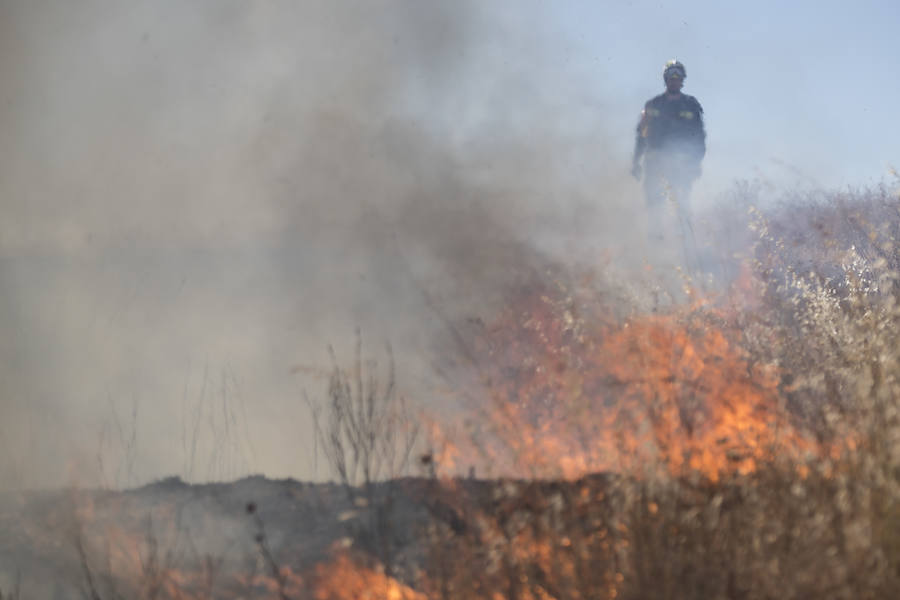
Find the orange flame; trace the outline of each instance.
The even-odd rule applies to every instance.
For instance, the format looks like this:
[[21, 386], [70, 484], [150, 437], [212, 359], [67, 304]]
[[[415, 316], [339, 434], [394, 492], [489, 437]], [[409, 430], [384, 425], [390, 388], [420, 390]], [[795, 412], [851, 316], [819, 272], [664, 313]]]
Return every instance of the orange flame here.
[[339, 553], [331, 563], [316, 566], [316, 583], [314, 596], [315, 600], [427, 600], [425, 596], [384, 573], [360, 565], [345, 553]]
[[601, 303], [575, 298], [562, 288], [526, 290], [484, 335], [480, 346], [484, 379], [492, 401], [486, 416], [489, 441], [479, 443], [490, 463], [504, 465], [508, 475], [577, 478], [591, 472], [612, 469], [636, 474], [661, 467], [663, 472], [674, 475], [696, 472], [714, 481], [726, 473], [746, 474], [755, 470], [759, 461], [787, 453], [797, 458], [815, 445], [794, 427], [791, 416], [781, 406], [776, 369], [768, 365], [754, 365], [737, 344], [739, 333], [723, 311], [699, 304], [676, 309], [667, 314], [637, 316], [618, 323], [606, 314]]
[[300, 573], [290, 566], [260, 563], [251, 572], [230, 570], [195, 560], [169, 562], [166, 557], [173, 551], [175, 520], [164, 516], [178, 509], [174, 504], [160, 503], [153, 508], [159, 518], [154, 525], [155, 533], [160, 539], [160, 547], [156, 546], [155, 538], [135, 527], [136, 508], [125, 502], [115, 502], [99, 512], [91, 495], [73, 496], [74, 517], [78, 532], [76, 539], [83, 549], [82, 562], [83, 575], [92, 577], [95, 585], [113, 583], [137, 597], [188, 600], [216, 597], [233, 598], [271, 598], [275, 600], [312, 598], [319, 600], [425, 600], [425, 596], [379, 570], [366, 566], [336, 543], [331, 560], [306, 567]]

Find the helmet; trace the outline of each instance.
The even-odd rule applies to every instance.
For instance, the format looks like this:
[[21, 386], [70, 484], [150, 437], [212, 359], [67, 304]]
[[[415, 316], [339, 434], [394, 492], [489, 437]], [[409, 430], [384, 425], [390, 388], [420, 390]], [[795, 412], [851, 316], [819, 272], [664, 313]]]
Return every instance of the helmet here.
[[666, 63], [663, 74], [664, 81], [668, 80], [669, 76], [675, 75], [679, 76], [682, 80], [686, 78], [686, 69], [682, 63], [673, 59]]

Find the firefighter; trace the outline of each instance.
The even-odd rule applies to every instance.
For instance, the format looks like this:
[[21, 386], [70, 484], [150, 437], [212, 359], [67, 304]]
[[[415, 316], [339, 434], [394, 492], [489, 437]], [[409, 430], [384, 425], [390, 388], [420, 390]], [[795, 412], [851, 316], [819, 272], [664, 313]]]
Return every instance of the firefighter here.
[[693, 232], [689, 196], [691, 185], [701, 172], [701, 163], [706, 150], [702, 107], [695, 97], [680, 92], [687, 74], [684, 65], [674, 59], [665, 64], [663, 75], [666, 91], [646, 102], [638, 125], [631, 173], [640, 181], [642, 176], [648, 219], [648, 238], [654, 243], [666, 238], [665, 222], [667, 213], [677, 216], [679, 233], [683, 240], [686, 262], [695, 259]]

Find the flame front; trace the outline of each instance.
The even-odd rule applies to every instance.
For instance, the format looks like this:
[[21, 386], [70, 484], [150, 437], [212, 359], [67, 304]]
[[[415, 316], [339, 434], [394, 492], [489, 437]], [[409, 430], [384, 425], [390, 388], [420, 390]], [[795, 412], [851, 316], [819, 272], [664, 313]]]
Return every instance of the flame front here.
[[577, 301], [562, 288], [531, 290], [519, 295], [496, 323], [485, 329], [480, 348], [482, 373], [491, 401], [485, 416], [488, 432], [478, 444], [492, 464], [501, 466], [504, 475], [577, 478], [591, 472], [610, 470], [639, 474], [653, 468], [677, 477], [694, 471], [714, 481], [726, 473], [752, 473], [759, 461], [785, 452], [797, 458], [815, 445], [794, 427], [791, 416], [781, 406], [776, 369], [770, 366], [753, 364], [737, 344], [739, 333], [722, 310], [697, 304], [662, 314], [637, 315], [619, 322], [605, 314], [600, 304]]

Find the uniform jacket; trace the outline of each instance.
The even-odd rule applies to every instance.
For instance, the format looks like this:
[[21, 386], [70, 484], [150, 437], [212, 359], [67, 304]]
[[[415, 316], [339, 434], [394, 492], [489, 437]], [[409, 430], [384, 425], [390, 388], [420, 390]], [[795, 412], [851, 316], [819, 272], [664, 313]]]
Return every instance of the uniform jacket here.
[[645, 153], [674, 153], [683, 154], [698, 165], [704, 156], [706, 149], [705, 141], [706, 137], [703, 121], [703, 110], [697, 99], [690, 95], [682, 94], [677, 99], [668, 99], [665, 93], [653, 98], [646, 103], [637, 127], [637, 134], [635, 148], [635, 162]]

